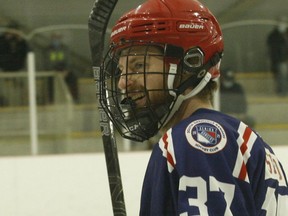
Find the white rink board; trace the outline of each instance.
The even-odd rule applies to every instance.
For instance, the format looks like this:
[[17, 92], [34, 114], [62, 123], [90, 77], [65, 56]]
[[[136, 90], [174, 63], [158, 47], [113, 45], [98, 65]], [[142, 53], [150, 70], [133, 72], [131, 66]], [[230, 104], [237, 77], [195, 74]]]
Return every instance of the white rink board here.
[[[113, 216], [112, 210], [104, 154], [84, 154], [82, 155], [47, 156], [25, 157], [5, 157], [0, 159], [0, 215], [7, 216], [100, 216]], [[119, 153], [120, 160], [127, 214], [129, 216], [133, 216], [138, 215], [140, 195], [143, 178], [150, 152]], [[288, 166], [288, 147], [273, 147], [276, 153], [284, 166], [287, 174]]]

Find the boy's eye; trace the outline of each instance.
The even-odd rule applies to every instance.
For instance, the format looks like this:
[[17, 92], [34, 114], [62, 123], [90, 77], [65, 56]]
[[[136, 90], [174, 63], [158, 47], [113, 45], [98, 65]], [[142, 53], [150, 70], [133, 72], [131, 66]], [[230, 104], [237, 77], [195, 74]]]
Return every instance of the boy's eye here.
[[135, 70], [139, 70], [144, 71], [145, 64], [142, 62], [139, 62], [135, 63], [133, 67]]

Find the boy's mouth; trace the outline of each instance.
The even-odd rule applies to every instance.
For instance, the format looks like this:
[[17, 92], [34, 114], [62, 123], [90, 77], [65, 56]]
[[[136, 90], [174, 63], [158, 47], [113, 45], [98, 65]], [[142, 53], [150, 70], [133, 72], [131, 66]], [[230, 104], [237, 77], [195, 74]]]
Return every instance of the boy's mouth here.
[[144, 98], [145, 96], [145, 94], [141, 93], [137, 94], [135, 94], [130, 97], [135, 103], [137, 100], [140, 100]]
[[121, 105], [128, 105], [133, 108], [136, 108], [137, 106], [137, 100], [138, 102], [138, 106], [140, 101], [140, 100], [144, 99], [146, 96], [146, 95], [142, 93], [137, 93], [139, 94], [134, 94], [125, 98], [121, 101]]

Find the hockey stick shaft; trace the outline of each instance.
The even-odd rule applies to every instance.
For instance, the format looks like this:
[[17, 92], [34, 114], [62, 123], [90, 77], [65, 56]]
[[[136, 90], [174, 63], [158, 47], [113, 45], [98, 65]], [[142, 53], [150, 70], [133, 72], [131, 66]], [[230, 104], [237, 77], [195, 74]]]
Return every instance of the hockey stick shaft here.
[[[102, 134], [102, 138], [106, 162], [109, 183], [112, 205], [114, 216], [125, 216], [126, 212], [124, 198], [120, 169], [118, 156], [118, 152], [113, 130], [113, 126], [104, 110], [103, 110], [99, 104], [99, 111], [100, 127]], [[100, 74], [100, 66], [103, 58], [103, 54], [105, 35], [107, 27], [111, 14], [114, 9], [115, 5], [117, 4], [117, 0], [96, 0], [96, 1], [90, 15], [88, 24], [89, 26], [89, 36], [91, 52], [93, 64], [93, 70], [96, 88], [96, 95], [99, 99], [100, 90], [99, 83], [101, 79]]]

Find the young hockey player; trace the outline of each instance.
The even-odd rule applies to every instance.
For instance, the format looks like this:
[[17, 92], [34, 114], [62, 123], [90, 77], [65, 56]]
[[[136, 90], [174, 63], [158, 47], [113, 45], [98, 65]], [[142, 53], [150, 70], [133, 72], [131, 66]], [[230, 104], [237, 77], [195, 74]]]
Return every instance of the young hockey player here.
[[281, 165], [270, 146], [263, 141], [261, 137], [244, 123], [232, 117], [214, 110], [212, 106], [213, 94], [217, 87], [216, 79], [221, 75], [219, 69], [223, 51], [223, 41], [221, 29], [213, 14], [202, 4], [195, 0], [149, 0], [136, 8], [123, 15], [112, 29], [110, 49], [104, 60], [100, 73], [101, 83], [100, 82], [101, 103], [113, 123], [124, 138], [140, 141], [147, 140], [160, 132], [162, 136], [158, 143], [154, 146], [144, 180], [142, 192], [140, 215], [146, 216], [189, 215], [229, 215], [233, 216], [256, 215], [286, 215], [288, 211], [288, 195], [287, 180]]

